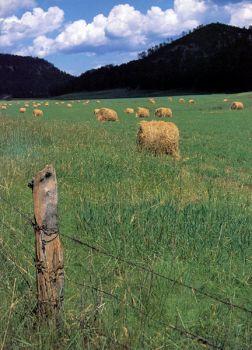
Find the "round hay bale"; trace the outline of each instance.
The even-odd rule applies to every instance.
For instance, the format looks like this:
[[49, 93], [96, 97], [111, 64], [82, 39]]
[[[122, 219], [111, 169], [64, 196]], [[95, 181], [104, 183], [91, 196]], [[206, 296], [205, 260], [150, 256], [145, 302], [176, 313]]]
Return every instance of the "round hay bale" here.
[[189, 102], [189, 104], [195, 104], [195, 100], [193, 99], [191, 99], [187, 102]]
[[225, 99], [224, 97], [223, 102], [228, 102], [229, 101], [226, 97]]
[[123, 111], [128, 114], [133, 114], [134, 113], [134, 109], [132, 108], [127, 108]]
[[70, 103], [69, 102], [66, 106], [68, 107], [66, 108], [72, 108], [72, 104]]
[[139, 125], [139, 129], [137, 135], [137, 143], [140, 149], [145, 149], [152, 152], [156, 154], [168, 154], [175, 158], [176, 160], [180, 160], [179, 145], [179, 131], [177, 127], [174, 123], [170, 122], [158, 121], [142, 121]]
[[45, 102], [44, 106], [45, 104], [45, 106], [49, 106], [49, 102]]
[[102, 102], [100, 100], [96, 100], [96, 103], [100, 104]]
[[26, 108], [29, 108], [29, 104], [25, 103], [27, 104], [24, 104], [25, 109]]
[[43, 115], [43, 111], [39, 109], [34, 109], [32, 113], [34, 117], [42, 117]]
[[149, 109], [142, 107], [138, 107], [136, 111], [136, 117], [141, 118], [145, 118], [150, 116], [150, 112]]
[[150, 104], [155, 104], [156, 102], [154, 98], [149, 98], [148, 101]]
[[26, 108], [25, 107], [21, 107], [19, 110], [20, 113], [25, 113], [26, 112]]
[[100, 121], [118, 121], [118, 117], [117, 112], [111, 109], [107, 108], [101, 108], [99, 109], [95, 109], [94, 112], [95, 115], [97, 120]]
[[237, 102], [233, 102], [231, 106], [231, 109], [236, 110], [243, 110], [244, 108], [244, 106], [242, 102], [239, 102], [235, 101]]
[[7, 110], [7, 106], [3, 105], [1, 107], [0, 105], [1, 109], [2, 110]]
[[172, 102], [173, 100], [173, 98], [172, 97], [168, 97], [168, 101]]
[[155, 115], [157, 117], [172, 117], [172, 110], [169, 108], [161, 107], [157, 109], [156, 108]]
[[180, 104], [184, 104], [185, 103], [185, 99], [184, 98], [180, 98], [179, 101]]

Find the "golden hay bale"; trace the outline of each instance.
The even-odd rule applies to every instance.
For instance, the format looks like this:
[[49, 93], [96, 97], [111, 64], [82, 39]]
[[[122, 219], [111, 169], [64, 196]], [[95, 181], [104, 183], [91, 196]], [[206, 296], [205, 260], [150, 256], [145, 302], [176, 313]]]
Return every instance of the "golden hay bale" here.
[[43, 111], [39, 109], [34, 109], [32, 114], [33, 114], [34, 117], [42, 117], [43, 115]]
[[134, 113], [134, 109], [132, 108], [127, 108], [123, 111], [128, 114], [133, 114]]
[[229, 101], [226, 97], [225, 99], [224, 97], [223, 102], [228, 102]]
[[162, 107], [157, 109], [156, 108], [155, 115], [155, 116], [160, 117], [172, 117], [172, 110], [169, 108]]
[[72, 108], [72, 104], [70, 103], [68, 103], [67, 106], [67, 108]]
[[61, 104], [64, 104], [64, 101], [61, 101]]
[[188, 102], [190, 103], [188, 104], [194, 104], [195, 102], [195, 100], [194, 99], [190, 99]]
[[244, 109], [244, 106], [242, 102], [236, 102], [238, 101], [234, 102], [233, 102], [231, 106], [231, 109], [238, 110], [240, 110]]
[[25, 113], [26, 112], [26, 108], [25, 107], [21, 107], [19, 110], [20, 113]]
[[156, 102], [154, 98], [149, 98], [148, 101], [150, 104], [155, 104]]
[[41, 105], [41, 103], [37, 103], [37, 106], [40, 107]]
[[166, 98], [171, 102], [173, 101], [173, 98], [171, 97]]
[[49, 106], [49, 102], [45, 102], [44, 106], [45, 104], [45, 106]]
[[100, 100], [96, 100], [96, 103], [101, 103], [101, 101]]
[[160, 153], [172, 155], [175, 159], [180, 160], [179, 145], [179, 131], [177, 127], [174, 123], [170, 122], [158, 121], [142, 121], [139, 126], [139, 129], [137, 135], [137, 143], [140, 149], [145, 149], [153, 152], [156, 154]]
[[24, 104], [25, 109], [26, 108], [29, 108], [29, 104]]
[[55, 105], [59, 105], [59, 102], [55, 102]]
[[1, 107], [0, 105], [1, 109], [2, 110], [6, 110], [7, 108], [7, 106], [3, 105]]
[[150, 116], [150, 112], [149, 109], [142, 107], [138, 107], [136, 111], [136, 117], [141, 118], [149, 117]]
[[117, 112], [111, 109], [107, 108], [99, 108], [101, 109], [96, 109], [95, 108], [94, 113], [98, 121], [118, 121], [118, 117]]
[[184, 102], [185, 104], [185, 99], [184, 98], [180, 98], [179, 101], [179, 103], [183, 104]]

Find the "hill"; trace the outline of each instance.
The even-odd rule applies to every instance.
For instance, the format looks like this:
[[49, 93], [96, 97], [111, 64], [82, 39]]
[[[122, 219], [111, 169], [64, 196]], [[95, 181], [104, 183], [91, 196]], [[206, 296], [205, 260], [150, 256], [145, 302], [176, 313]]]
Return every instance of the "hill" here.
[[0, 54], [0, 74], [2, 83], [0, 86], [0, 97], [15, 97], [19, 98], [26, 97], [47, 97], [51, 95], [51, 91], [70, 82], [73, 78], [72, 76], [61, 71], [53, 65], [45, 60], [37, 58], [16, 56], [17, 55], [4, 54]]
[[168, 90], [173, 89], [192, 91], [211, 92], [228, 91], [226, 92], [239, 91], [247, 91], [252, 89], [252, 29], [240, 28], [217, 23], [199, 27], [181, 38], [170, 43], [164, 43], [150, 49], [146, 52], [143, 52], [139, 55], [140, 59], [124, 64], [116, 66], [111, 65], [88, 71], [70, 82], [62, 89], [54, 90], [54, 94], [72, 93], [82, 91], [90, 91], [114, 89]]

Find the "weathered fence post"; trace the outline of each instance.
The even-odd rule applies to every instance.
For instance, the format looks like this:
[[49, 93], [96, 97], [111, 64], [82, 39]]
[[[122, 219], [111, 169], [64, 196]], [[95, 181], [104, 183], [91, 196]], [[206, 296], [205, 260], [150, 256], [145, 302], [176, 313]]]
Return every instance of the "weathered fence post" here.
[[35, 233], [36, 274], [37, 288], [37, 311], [39, 315], [44, 318], [49, 317], [55, 317], [63, 307], [64, 291], [64, 272], [63, 249], [60, 241], [59, 232], [57, 206], [58, 199], [57, 192], [57, 182], [55, 169], [51, 165], [47, 165], [42, 171], [38, 172], [29, 185], [32, 189], [33, 195], [35, 223], [34, 229]]

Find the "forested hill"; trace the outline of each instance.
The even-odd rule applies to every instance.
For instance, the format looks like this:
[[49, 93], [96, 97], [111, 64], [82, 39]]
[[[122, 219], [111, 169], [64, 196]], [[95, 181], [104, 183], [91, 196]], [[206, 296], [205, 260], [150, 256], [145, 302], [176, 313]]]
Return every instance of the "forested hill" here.
[[16, 97], [20, 98], [25, 97], [47, 97], [51, 95], [52, 90], [58, 89], [65, 85], [73, 79], [73, 77], [61, 71], [50, 63], [42, 59], [29, 57], [24, 57], [6, 54], [0, 54], [0, 75], [1, 79], [0, 90], [0, 98], [11, 97]]
[[54, 92], [59, 94], [83, 91], [90, 91], [119, 88], [142, 89], [161, 90], [178, 89], [190, 91], [210, 92], [227, 91], [241, 91], [252, 90], [252, 28], [248, 29], [229, 26], [223, 24], [217, 23], [199, 27], [190, 33], [175, 41], [169, 43], [165, 43], [160, 45], [140, 54], [140, 59], [124, 64], [117, 66], [110, 65], [94, 70], [89, 71], [83, 74], [79, 77], [73, 80], [62, 89]]

